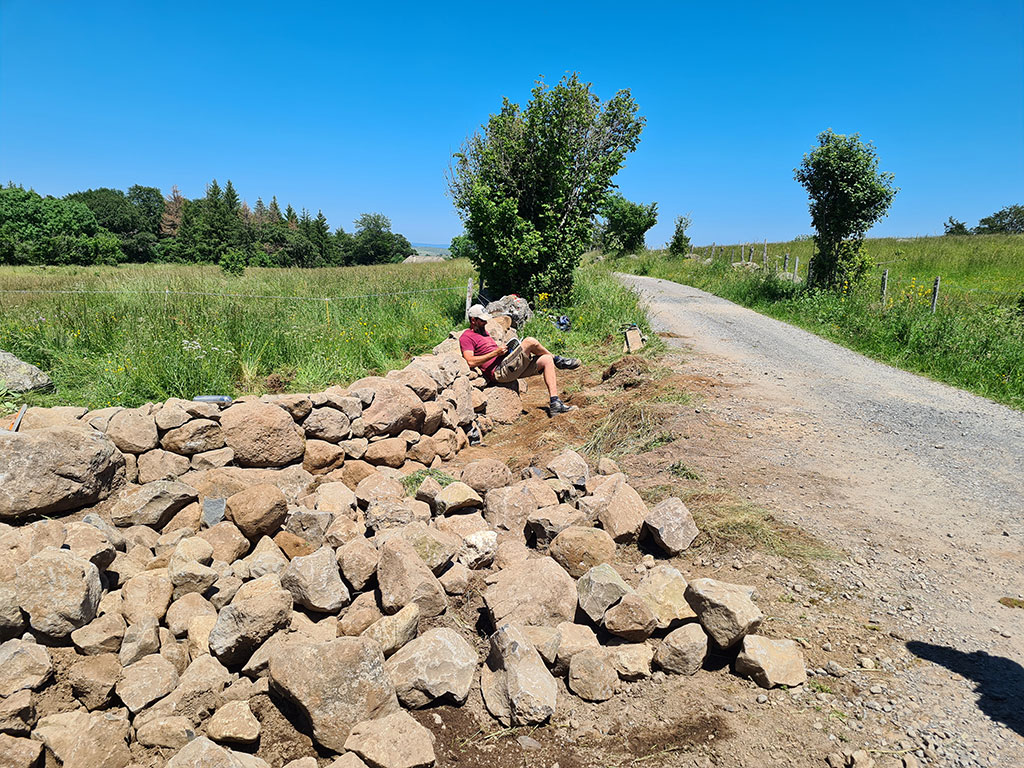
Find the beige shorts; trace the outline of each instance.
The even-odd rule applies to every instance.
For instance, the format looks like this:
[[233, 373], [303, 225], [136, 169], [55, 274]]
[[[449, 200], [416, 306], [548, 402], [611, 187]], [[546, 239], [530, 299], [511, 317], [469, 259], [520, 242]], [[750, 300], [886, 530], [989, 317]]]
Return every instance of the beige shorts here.
[[525, 353], [521, 345], [514, 350], [504, 356], [492, 370], [492, 375], [495, 382], [505, 384], [521, 378], [537, 375], [541, 372], [534, 356]]

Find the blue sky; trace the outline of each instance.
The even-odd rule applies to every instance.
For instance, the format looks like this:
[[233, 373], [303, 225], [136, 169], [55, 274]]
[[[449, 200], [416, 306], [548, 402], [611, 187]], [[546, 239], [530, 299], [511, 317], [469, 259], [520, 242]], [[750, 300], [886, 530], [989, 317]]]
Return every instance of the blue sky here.
[[144, 184], [199, 197], [211, 178], [230, 180], [251, 204], [258, 196], [324, 212], [332, 226], [346, 226], [363, 211], [383, 211], [414, 242], [445, 243], [462, 228], [445, 193], [444, 175], [451, 153], [507, 98], [523, 103], [538, 76], [553, 83], [567, 71], [579, 71], [603, 99], [629, 87], [648, 121], [639, 147], [616, 180], [629, 199], [659, 203], [660, 222], [647, 238], [652, 246], [668, 240], [676, 213], [693, 215], [692, 236], [700, 243], [782, 239], [810, 231], [805, 194], [791, 176], [821, 130], [859, 133], [878, 147], [882, 169], [894, 172], [902, 190], [875, 235], [936, 234], [949, 214], [971, 223], [1008, 204], [1024, 203], [1024, 2], [773, 3], [411, 3], [51, 2], [0, 0], [0, 177], [55, 196], [90, 187]]

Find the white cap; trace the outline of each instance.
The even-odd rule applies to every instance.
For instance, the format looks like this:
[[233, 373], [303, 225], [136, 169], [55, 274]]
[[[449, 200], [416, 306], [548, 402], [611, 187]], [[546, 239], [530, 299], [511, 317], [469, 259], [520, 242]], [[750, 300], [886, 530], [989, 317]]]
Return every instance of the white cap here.
[[486, 322], [491, 320], [492, 316], [486, 312], [485, 307], [479, 303], [471, 306], [468, 312], [469, 318], [474, 318], [482, 320]]

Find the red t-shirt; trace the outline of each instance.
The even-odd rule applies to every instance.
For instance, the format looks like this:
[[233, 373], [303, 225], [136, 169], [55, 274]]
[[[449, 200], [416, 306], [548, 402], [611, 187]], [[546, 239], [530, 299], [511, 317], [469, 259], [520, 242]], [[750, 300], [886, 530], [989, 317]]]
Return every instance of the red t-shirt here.
[[[479, 333], [470, 328], [463, 332], [459, 338], [460, 348], [464, 354], [468, 351], [477, 356], [485, 355], [497, 349], [499, 344], [485, 332]], [[496, 356], [478, 366], [482, 372], [490, 381], [492, 370], [500, 360], [500, 356]]]

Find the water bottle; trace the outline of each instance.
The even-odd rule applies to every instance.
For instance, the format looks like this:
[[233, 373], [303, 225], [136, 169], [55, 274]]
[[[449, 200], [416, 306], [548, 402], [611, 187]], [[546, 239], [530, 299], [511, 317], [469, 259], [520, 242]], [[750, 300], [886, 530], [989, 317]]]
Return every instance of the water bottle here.
[[193, 398], [193, 402], [200, 402], [220, 404], [226, 405], [232, 403], [233, 401], [231, 397], [226, 395], [200, 395]]

